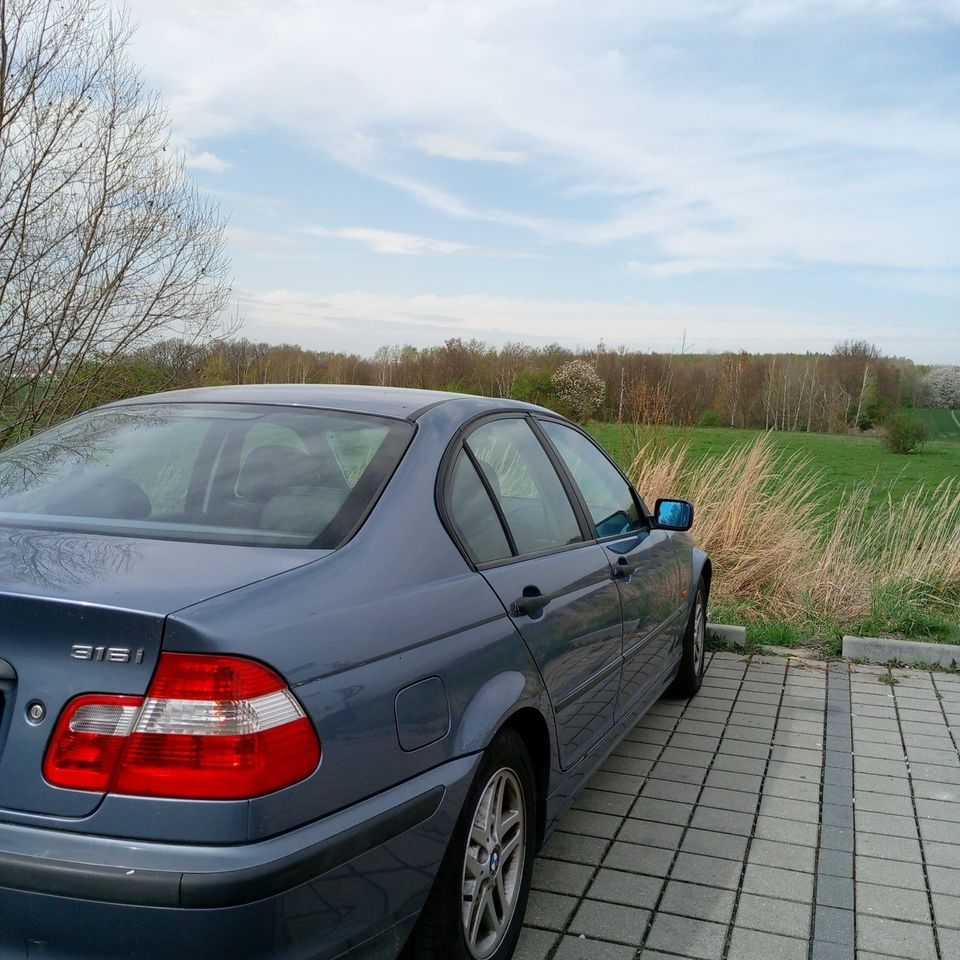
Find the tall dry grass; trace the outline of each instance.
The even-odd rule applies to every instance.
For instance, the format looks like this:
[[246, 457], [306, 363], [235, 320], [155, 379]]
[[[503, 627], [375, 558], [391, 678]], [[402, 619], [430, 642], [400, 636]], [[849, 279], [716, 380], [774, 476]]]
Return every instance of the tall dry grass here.
[[801, 458], [776, 456], [769, 435], [762, 435], [749, 446], [733, 449], [719, 457], [690, 463], [688, 447], [681, 443], [666, 448], [652, 441], [641, 447], [630, 468], [631, 476], [644, 497], [682, 496], [696, 503], [695, 538], [709, 553], [714, 564], [713, 601], [734, 603], [756, 617], [787, 618], [803, 614], [846, 626], [865, 620], [874, 613], [878, 597], [896, 595], [914, 602], [944, 606], [960, 622], [956, 601], [960, 593], [960, 484], [946, 481], [934, 489], [918, 487], [899, 502], [888, 500], [868, 510], [873, 495], [868, 483], [848, 492], [832, 516], [824, 501], [822, 480]]

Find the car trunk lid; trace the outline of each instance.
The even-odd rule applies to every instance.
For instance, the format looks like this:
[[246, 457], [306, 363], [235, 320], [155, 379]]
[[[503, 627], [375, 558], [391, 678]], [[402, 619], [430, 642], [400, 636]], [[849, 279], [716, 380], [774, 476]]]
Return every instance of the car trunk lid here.
[[82, 693], [109, 693], [141, 696], [146, 692], [160, 652], [165, 618], [169, 613], [314, 560], [330, 552], [125, 538], [0, 527], [0, 820], [4, 810], [63, 817], [81, 817], [95, 810], [103, 794], [54, 787], [41, 776], [43, 757], [56, 720], [66, 703]]

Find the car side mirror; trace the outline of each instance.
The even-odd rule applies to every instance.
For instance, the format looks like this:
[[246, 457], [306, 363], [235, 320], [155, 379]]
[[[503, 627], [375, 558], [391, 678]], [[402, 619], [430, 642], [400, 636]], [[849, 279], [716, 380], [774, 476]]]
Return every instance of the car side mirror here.
[[657, 526], [663, 529], [683, 532], [691, 528], [694, 518], [694, 505], [689, 501], [677, 499], [657, 499], [655, 507], [654, 515]]

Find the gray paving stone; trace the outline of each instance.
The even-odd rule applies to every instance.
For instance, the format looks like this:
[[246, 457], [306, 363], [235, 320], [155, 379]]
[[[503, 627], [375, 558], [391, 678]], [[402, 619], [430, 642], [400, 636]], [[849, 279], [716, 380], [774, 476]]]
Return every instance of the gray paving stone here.
[[854, 883], [852, 878], [831, 876], [831, 875], [822, 874], [817, 877], [816, 890], [816, 901], [818, 905], [829, 906], [842, 909], [853, 909], [855, 903], [854, 896]]
[[921, 859], [919, 842], [911, 838], [889, 837], [877, 834], [858, 832], [856, 839], [856, 852], [858, 856], [870, 856], [884, 859], [920, 863]]
[[859, 876], [856, 888], [857, 899], [856, 903], [858, 912], [897, 919], [930, 924], [930, 914], [928, 898], [925, 890], [910, 890], [898, 887], [884, 886], [860, 882]]
[[622, 774], [605, 770], [601, 770], [594, 774], [590, 784], [597, 789], [606, 790], [623, 793], [633, 796], [637, 795], [644, 781], [643, 777]]
[[757, 805], [757, 798], [755, 794], [739, 790], [730, 790], [706, 786], [703, 790], [697, 802], [702, 806], [753, 814]]
[[747, 862], [808, 873], [813, 873], [815, 869], [816, 851], [813, 847], [774, 841], [758, 838], [754, 838], [751, 843]]
[[677, 914], [724, 924], [728, 923], [733, 913], [736, 897], [735, 891], [671, 880], [667, 885], [659, 907], [660, 912]]
[[754, 863], [748, 863], [743, 880], [742, 890], [747, 893], [806, 903], [812, 903], [814, 884], [813, 875]]
[[637, 819], [626, 819], [617, 838], [630, 843], [665, 847], [671, 849], [676, 848], [684, 831], [682, 826]]
[[618, 840], [613, 843], [603, 860], [603, 866], [616, 869], [662, 877], [666, 877], [674, 856], [673, 849], [631, 843]]
[[960, 846], [953, 844], [928, 841], [924, 841], [924, 854], [927, 864], [950, 867], [960, 863]]
[[733, 890], [738, 888], [742, 866], [740, 862], [681, 852], [677, 856], [670, 879]]
[[579, 897], [583, 895], [594, 872], [593, 866], [546, 859], [541, 857], [535, 861], [532, 879], [532, 888], [572, 896]]
[[[821, 807], [821, 820], [825, 827], [836, 827], [852, 829], [854, 825], [854, 813], [852, 803], [841, 804], [825, 803]], [[858, 818], [857, 827], [862, 828]]]
[[847, 851], [852, 852], [854, 848], [854, 832], [851, 827], [827, 825], [822, 825], [820, 832], [820, 844], [821, 848]]
[[524, 919], [527, 925], [559, 931], [563, 929], [577, 905], [576, 898], [539, 890], [533, 890], [530, 894]]
[[821, 776], [820, 767], [788, 762], [772, 759], [767, 769], [767, 775], [771, 777], [819, 784]]
[[632, 809], [630, 815], [634, 819], [651, 820], [659, 823], [679, 825], [685, 825], [688, 820], [693, 809], [693, 804], [658, 799], [642, 794], [637, 800]]
[[[760, 810], [760, 815], [779, 817], [786, 819], [816, 824], [819, 819], [820, 803], [765, 795], [761, 801]], [[815, 787], [816, 785], [799, 784], [802, 786], [808, 786]]]
[[922, 864], [918, 862], [912, 863], [882, 858], [856, 856], [856, 874], [858, 879], [868, 883], [884, 885], [894, 888], [915, 891], [926, 891], [926, 885]]
[[633, 960], [636, 954], [635, 948], [631, 946], [606, 942], [568, 935], [562, 939], [553, 960]]
[[645, 945], [657, 950], [665, 950], [704, 960], [717, 960], [722, 954], [727, 928], [725, 924], [720, 924], [663, 913], [658, 913], [655, 917]]
[[690, 824], [693, 828], [733, 834], [744, 837], [751, 836], [754, 818], [752, 813], [742, 813], [733, 811], [719, 810], [707, 807], [697, 807], [694, 811], [692, 819]]
[[703, 783], [707, 772], [705, 768], [676, 764], [659, 761], [651, 772], [651, 777], [655, 778], [699, 785]]
[[600, 868], [586, 896], [591, 899], [651, 909], [655, 906], [664, 882], [661, 878], [603, 868]]
[[904, 796], [910, 796], [910, 783], [907, 777], [906, 766], [904, 766], [904, 778], [899, 778], [883, 774], [869, 774], [857, 772], [856, 767], [854, 778], [855, 789], [871, 792]]
[[582, 791], [575, 800], [574, 809], [584, 810], [621, 817], [627, 814], [633, 802], [631, 798], [625, 795], [587, 788]]
[[711, 737], [700, 734], [674, 732], [668, 745], [672, 748], [682, 748], [706, 752], [711, 754], [715, 752], [719, 744], [720, 737]]
[[937, 960], [932, 929], [928, 926], [861, 914], [857, 915], [857, 951], [871, 951], [905, 960]]
[[[916, 801], [917, 814], [919, 818], [940, 820], [960, 825], [960, 805], [954, 800], [946, 800], [918, 799]], [[960, 831], [957, 836], [960, 837]]]
[[718, 755], [727, 754], [752, 758], [766, 761], [770, 751], [769, 744], [739, 739], [730, 739], [724, 738], [718, 750]]
[[811, 905], [745, 893], [740, 896], [735, 923], [737, 926], [804, 939], [810, 936], [811, 912]]
[[833, 876], [853, 878], [854, 858], [852, 852], [822, 849], [818, 853], [818, 869], [820, 873]]
[[810, 782], [782, 779], [768, 776], [763, 783], [763, 796], [779, 797], [787, 799], [810, 802], [814, 804], [819, 804], [820, 785], [816, 782]]
[[608, 839], [612, 839], [620, 828], [623, 818], [586, 810], [572, 809], [565, 814], [559, 824], [559, 828], [569, 833]]
[[696, 802], [700, 792], [699, 785], [658, 779], [648, 779], [644, 785], [641, 794], [641, 798], [650, 798], [676, 802], [692, 804]]
[[607, 846], [607, 842], [600, 838], [586, 837], [562, 832], [558, 830], [553, 833], [541, 851], [541, 855], [548, 858], [595, 865], [599, 865]]
[[730, 834], [691, 828], [687, 830], [682, 840], [680, 849], [688, 852], [727, 859], [742, 861], [746, 853], [747, 837]]
[[684, 749], [667, 746], [661, 754], [661, 762], [690, 766], [706, 768], [711, 764], [713, 757], [713, 752]]
[[960, 862], [953, 867], [927, 866], [927, 872], [931, 893], [946, 894], [952, 896], [960, 896]]
[[918, 798], [946, 801], [960, 803], [960, 786], [928, 781], [914, 781], [912, 785], [914, 796]]
[[727, 960], [790, 960], [807, 960], [807, 941], [738, 927], [734, 927]]
[[818, 839], [818, 830], [815, 824], [800, 823], [761, 815], [757, 819], [755, 836], [765, 839], [816, 847]]
[[940, 764], [932, 764], [917, 762], [912, 760], [910, 766], [910, 775], [913, 782], [922, 781], [944, 784], [960, 785], [960, 766], [947, 766]]
[[866, 811], [862, 812], [857, 808], [857, 830], [869, 833], [877, 833], [889, 837], [917, 838], [917, 823], [912, 816], [900, 816]]
[[708, 774], [705, 782], [706, 786], [739, 791], [754, 794], [759, 793], [763, 780], [762, 774], [765, 766], [764, 761], [733, 756], [726, 756], [718, 754], [713, 767]]
[[610, 755], [601, 768], [601, 772], [611, 774], [621, 774], [625, 776], [644, 778], [651, 771], [655, 761], [648, 759], [643, 759], [619, 755]]
[[925, 842], [929, 841], [953, 844], [960, 844], [960, 825], [944, 821], [924, 819], [919, 821], [920, 833]]
[[513, 956], [513, 960], [545, 960], [557, 939], [557, 935], [552, 932], [524, 927], [522, 931]]
[[650, 911], [620, 904], [608, 903], [587, 899], [582, 902], [569, 926], [569, 932], [586, 937], [614, 941], [636, 947], [640, 945], [650, 917]]
[[869, 812], [890, 814], [898, 816], [913, 817], [913, 805], [909, 797], [887, 794], [881, 794], [864, 791], [855, 791], [855, 802], [858, 815], [862, 812]]
[[855, 917], [852, 909], [840, 909], [819, 904], [814, 911], [814, 939], [845, 945], [849, 948], [853, 948], [855, 932]]
[[941, 929], [938, 933], [941, 950], [941, 955], [944, 959], [960, 957], [960, 931], [955, 930]]

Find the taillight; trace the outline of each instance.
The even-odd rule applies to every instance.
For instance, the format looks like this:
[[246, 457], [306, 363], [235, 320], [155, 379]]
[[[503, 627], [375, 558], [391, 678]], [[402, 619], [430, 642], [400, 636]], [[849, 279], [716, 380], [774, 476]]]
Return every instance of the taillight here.
[[237, 799], [258, 796], [298, 782], [314, 771], [320, 760], [320, 745], [313, 727], [282, 678], [260, 663], [239, 658], [189, 654], [163, 653], [145, 698], [113, 695], [82, 695], [68, 703], [57, 723], [44, 759], [44, 776], [53, 785], [75, 789], [176, 798]]

